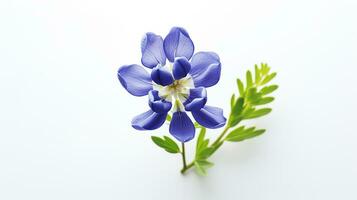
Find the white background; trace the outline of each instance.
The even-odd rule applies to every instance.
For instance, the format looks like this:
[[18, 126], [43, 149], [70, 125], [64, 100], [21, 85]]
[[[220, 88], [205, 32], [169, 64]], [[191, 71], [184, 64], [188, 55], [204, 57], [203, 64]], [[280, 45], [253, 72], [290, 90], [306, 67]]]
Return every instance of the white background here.
[[[139, 1], [90, 1], [0, 0], [0, 200], [27, 199], [45, 200], [82, 199], [229, 199], [256, 200], [357, 199], [357, 150], [356, 113], [357, 92], [356, 87], [357, 59], [357, 2], [353, 0], [315, 0], [285, 1], [281, 0], [251, 1]], [[207, 177], [199, 177], [192, 171], [183, 177], [179, 172], [181, 165], [180, 156], [169, 154], [156, 147], [150, 140], [150, 135], [160, 135], [168, 132], [167, 126], [153, 132], [138, 132], [130, 127], [132, 117], [148, 109], [146, 97], [137, 98], [130, 95], [122, 88], [116, 76], [118, 67], [125, 64], [140, 63], [140, 40], [144, 33], [150, 31], [165, 36], [172, 26], [181, 26], [187, 29], [196, 46], [196, 51], [205, 50], [215, 51], [220, 55], [222, 63], [222, 75], [220, 83], [208, 90], [209, 104], [223, 107], [227, 115], [230, 94], [236, 90], [235, 78], [244, 76], [245, 70], [252, 68], [255, 63], [268, 62], [278, 74], [275, 82], [280, 85], [273, 108], [273, 112], [267, 117], [253, 121], [258, 127], [268, 129], [267, 133], [258, 138], [240, 143], [227, 143], [211, 159], [215, 164]], [[207, 133], [213, 137], [219, 134], [219, 129]]]

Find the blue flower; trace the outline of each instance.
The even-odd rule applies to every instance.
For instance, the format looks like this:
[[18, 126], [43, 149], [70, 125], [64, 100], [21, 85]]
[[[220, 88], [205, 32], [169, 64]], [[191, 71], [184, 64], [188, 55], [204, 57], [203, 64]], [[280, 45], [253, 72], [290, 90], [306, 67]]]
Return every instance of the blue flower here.
[[206, 105], [207, 99], [207, 93], [206, 88], [214, 85], [220, 80], [221, 66], [219, 56], [213, 52], [199, 52], [193, 55], [194, 51], [194, 45], [189, 35], [186, 30], [180, 27], [173, 27], [164, 39], [160, 36], [153, 33], [146, 33], [142, 41], [141, 46], [142, 57], [141, 61], [144, 66], [151, 69], [151, 73], [139, 65], [134, 64], [121, 66], [118, 71], [118, 78], [123, 87], [131, 94], [135, 96], [143, 96], [148, 95], [149, 110], [135, 117], [132, 121], [133, 128], [140, 130], [153, 130], [159, 128], [164, 123], [169, 112], [173, 113], [170, 124], [169, 131], [178, 141], [186, 142], [194, 138], [195, 132], [195, 128], [193, 123], [187, 113], [187, 111], [192, 113], [193, 118], [202, 126], [213, 129], [221, 127], [225, 125], [226, 119], [223, 115], [223, 109]]

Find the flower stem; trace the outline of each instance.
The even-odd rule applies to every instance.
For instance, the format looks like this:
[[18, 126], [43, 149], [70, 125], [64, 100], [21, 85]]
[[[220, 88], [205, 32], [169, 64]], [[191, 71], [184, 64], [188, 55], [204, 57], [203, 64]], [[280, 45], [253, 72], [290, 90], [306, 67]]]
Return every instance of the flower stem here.
[[190, 162], [192, 163], [189, 163], [186, 167], [181, 169], [181, 173], [183, 174], [189, 169], [194, 166], [194, 162]]
[[185, 146], [183, 142], [181, 143], [182, 145], [182, 152], [181, 150], [183, 165], [183, 170], [187, 168], [186, 160], [185, 151]]

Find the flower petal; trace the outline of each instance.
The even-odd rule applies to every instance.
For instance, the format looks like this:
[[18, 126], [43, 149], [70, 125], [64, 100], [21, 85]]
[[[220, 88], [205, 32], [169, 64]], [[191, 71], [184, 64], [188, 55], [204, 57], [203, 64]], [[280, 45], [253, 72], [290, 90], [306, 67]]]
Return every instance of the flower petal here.
[[176, 80], [178, 80], [182, 78], [186, 77], [186, 76], [189, 72], [191, 68], [191, 64], [189, 62], [186, 57], [178, 57], [177, 59], [176, 57], [173, 66], [173, 75]]
[[154, 90], [151, 90], [148, 95], [149, 99], [149, 105], [152, 110], [157, 113], [167, 113], [171, 108], [173, 103], [166, 101], [160, 97], [158, 91]]
[[132, 122], [132, 127], [138, 130], [153, 130], [158, 128], [162, 126], [166, 119], [167, 113], [162, 113], [162, 114], [154, 112], [151, 110], [148, 111], [143, 113], [133, 118]]
[[226, 119], [223, 115], [223, 110], [220, 108], [215, 107], [211, 106], [206, 106], [201, 109], [197, 111], [192, 111], [192, 114], [196, 121], [201, 125], [207, 128], [212, 128], [210, 129], [219, 128], [225, 125], [226, 121]]
[[187, 112], [183, 112], [180, 111], [173, 113], [169, 129], [169, 132], [178, 140], [182, 142], [186, 142], [194, 138], [195, 132], [195, 128], [193, 123], [186, 113]]
[[221, 72], [221, 65], [219, 57], [216, 53], [212, 52], [198, 52], [192, 57], [191, 64], [191, 69], [190, 73], [194, 81], [195, 86], [198, 87], [200, 86], [209, 87], [214, 85], [219, 81]]
[[142, 67], [138, 65], [134, 64], [132, 65], [125, 65], [119, 68], [118, 73], [118, 77], [120, 82], [125, 89], [131, 94], [135, 96], [143, 96], [147, 95], [150, 90], [152, 90], [152, 81], [148, 72]]
[[163, 41], [162, 37], [153, 33], [146, 33], [146, 34], [143, 38], [141, 44], [141, 48], [142, 56], [141, 61], [143, 65], [149, 68], [152, 68], [158, 65], [158, 64], [165, 65], [166, 61], [166, 58], [165, 53], [163, 47]]
[[205, 88], [204, 87], [200, 87], [198, 88], [190, 89], [190, 92], [188, 97], [186, 101], [183, 103], [186, 111], [198, 111], [203, 107], [204, 107], [207, 101], [207, 93]]
[[194, 51], [194, 45], [188, 34], [186, 30], [180, 27], [173, 27], [170, 31], [169, 33], [164, 40], [164, 49], [166, 56], [167, 57], [169, 61], [174, 62], [175, 57], [185, 57], [189, 60], [192, 56]]
[[159, 65], [153, 69], [151, 73], [151, 79], [156, 83], [160, 85], [165, 86], [172, 84], [174, 80], [171, 73], [170, 72], [167, 68], [160, 65]]

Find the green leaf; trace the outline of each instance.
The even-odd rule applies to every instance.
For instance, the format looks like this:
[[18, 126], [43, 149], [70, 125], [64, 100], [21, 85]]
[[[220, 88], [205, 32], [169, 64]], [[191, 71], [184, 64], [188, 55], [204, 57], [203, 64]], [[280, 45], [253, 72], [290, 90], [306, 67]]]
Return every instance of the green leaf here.
[[255, 108], [248, 106], [250, 107], [246, 107], [243, 112], [242, 115], [243, 118], [247, 118], [245, 117], [248, 116], [255, 111]]
[[240, 95], [242, 98], [244, 95], [244, 86], [243, 82], [239, 79], [237, 79], [237, 84]]
[[244, 98], [240, 97], [239, 97], [235, 103], [232, 110], [232, 115], [236, 116], [240, 114], [241, 114], [241, 113], [243, 109], [244, 102]]
[[236, 126], [243, 118], [242, 116], [231, 116], [229, 119], [229, 126], [232, 127]]
[[270, 108], [264, 108], [256, 110], [251, 113], [248, 114], [243, 117], [246, 119], [250, 119], [260, 117], [268, 114], [273, 110]]
[[205, 139], [199, 147], [199, 150], [202, 150], [206, 148], [209, 144], [209, 139]]
[[225, 140], [227, 141], [236, 142], [242, 141], [248, 139], [258, 136], [264, 133], [266, 131], [263, 129], [255, 130], [255, 127], [251, 127], [246, 129], [244, 128], [246, 127], [242, 126], [234, 130], [230, 133], [227, 136]]
[[197, 139], [196, 148], [196, 150], [198, 150], [200, 146], [201, 146], [204, 141], [206, 130], [205, 126], [204, 128], [203, 126], [200, 131], [199, 135]]
[[251, 87], [252, 87], [253, 83], [251, 71], [250, 73], [249, 69], [246, 73], [246, 87], [247, 89]]
[[[209, 148], [211, 147], [208, 147], [209, 141], [209, 139], [205, 139], [198, 147], [196, 150], [196, 153], [195, 158], [198, 159], [202, 158], [202, 157], [207, 155], [207, 154], [206, 150], [208, 148]], [[208, 151], [209, 151], [211, 150], [207, 150]]]
[[248, 138], [245, 139], [250, 139], [251, 138], [256, 137], [264, 133], [265, 133], [266, 130], [264, 129], [258, 129], [260, 130], [256, 130], [251, 134], [250, 135]]
[[265, 77], [261, 83], [261, 85], [267, 84], [269, 82], [277, 75], [275, 72]]
[[209, 139], [205, 139], [206, 128], [205, 130], [204, 126], [201, 130], [197, 139], [196, 150], [195, 160], [203, 160], [208, 158], [216, 149], [213, 147], [209, 147]]
[[258, 100], [258, 101], [253, 104], [255, 105], [262, 105], [270, 103], [273, 101], [274, 101], [274, 97], [265, 97]]
[[251, 127], [244, 130], [244, 132], [245, 134], [249, 134], [253, 132], [255, 129], [255, 127]]
[[180, 148], [179, 147], [174, 140], [173, 140], [167, 136], [164, 136], [165, 142], [166, 140], [167, 147], [174, 151], [175, 152], [179, 153], [180, 152]]
[[200, 165], [205, 167], [206, 169], [213, 166], [214, 164], [213, 163], [206, 160], [196, 160], [196, 162]]
[[269, 72], [270, 71], [270, 67], [265, 63], [261, 63], [261, 71], [262, 75], [267, 75]]
[[278, 89], [278, 85], [270, 85], [272, 86], [267, 86], [262, 88], [260, 92], [264, 95], [265, 95], [269, 94], [273, 92], [277, 89]]
[[214, 148], [212, 147], [208, 147], [203, 149], [202, 149], [197, 156], [196, 159], [206, 159], [213, 154], [214, 150]]
[[255, 82], [258, 83], [259, 83], [261, 78], [260, 71], [257, 64], [255, 64]]
[[154, 143], [165, 150], [166, 151], [170, 153], [180, 153], [180, 150], [177, 144], [173, 140], [166, 136], [164, 136], [164, 139], [160, 138], [161, 137], [152, 136], [151, 138]]
[[196, 148], [195, 159], [199, 159], [201, 155], [201, 152], [205, 150], [207, 148], [208, 148], [209, 143], [209, 139], [203, 139], [202, 143], [201, 141], [200, 143]]
[[213, 166], [213, 163], [210, 162], [206, 160], [196, 160], [194, 163], [196, 171], [198, 174], [203, 176], [207, 175], [207, 169]]
[[244, 130], [245, 126], [241, 126], [233, 130], [227, 135], [225, 140], [229, 141], [233, 141], [231, 140], [236, 137], [243, 132], [244, 132]]
[[229, 122], [228, 123], [230, 127], [232, 127], [236, 125], [242, 118], [241, 116], [243, 111], [244, 102], [244, 98], [240, 97], [239, 97], [235, 103], [233, 107], [229, 118]]
[[207, 170], [197, 162], [194, 162], [195, 167], [195, 171], [200, 175], [202, 176], [206, 176], [207, 174]]
[[231, 108], [233, 111], [233, 107], [234, 105], [236, 100], [235, 95], [236, 94], [232, 94], [230, 104], [231, 104]]
[[253, 103], [259, 101], [259, 100], [261, 97], [262, 96], [261, 93], [257, 92], [257, 88], [255, 87], [253, 87], [249, 89], [247, 93], [247, 100]]

